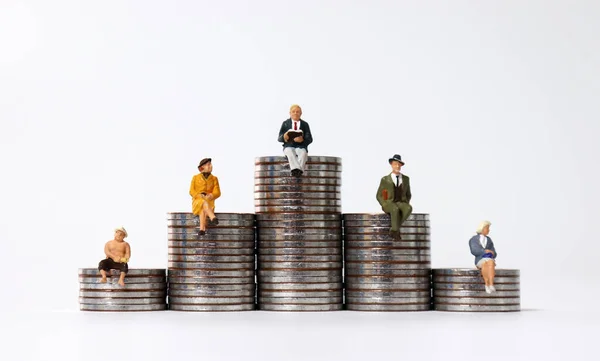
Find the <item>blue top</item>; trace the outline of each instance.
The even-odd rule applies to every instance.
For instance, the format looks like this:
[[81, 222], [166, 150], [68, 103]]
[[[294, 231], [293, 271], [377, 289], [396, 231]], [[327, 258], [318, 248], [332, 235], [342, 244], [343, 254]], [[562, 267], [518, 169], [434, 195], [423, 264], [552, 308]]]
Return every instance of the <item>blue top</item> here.
[[487, 242], [486, 248], [484, 249], [481, 244], [480, 239], [480, 234], [475, 234], [469, 241], [469, 245], [471, 253], [475, 256], [475, 264], [477, 264], [483, 257], [485, 249], [491, 250], [495, 253], [491, 258], [495, 259], [497, 257], [497, 253], [495, 249], [494, 245], [490, 237], [486, 236]]

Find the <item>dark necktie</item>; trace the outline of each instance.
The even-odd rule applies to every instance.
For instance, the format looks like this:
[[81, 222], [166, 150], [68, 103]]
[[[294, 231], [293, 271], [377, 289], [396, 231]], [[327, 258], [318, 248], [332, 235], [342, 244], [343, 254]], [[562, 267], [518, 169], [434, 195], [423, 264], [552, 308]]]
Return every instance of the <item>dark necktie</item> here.
[[297, 122], [294, 122], [294, 130], [297, 130]]
[[400, 186], [399, 185], [399, 175], [396, 176], [397, 180], [396, 183], [396, 187]]

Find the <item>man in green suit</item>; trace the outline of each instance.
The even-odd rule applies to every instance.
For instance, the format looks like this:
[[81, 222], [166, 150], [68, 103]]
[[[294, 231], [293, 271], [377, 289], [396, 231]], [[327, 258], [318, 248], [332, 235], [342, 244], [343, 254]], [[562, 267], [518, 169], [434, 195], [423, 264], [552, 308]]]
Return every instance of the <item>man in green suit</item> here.
[[380, 184], [377, 193], [376, 197], [384, 212], [390, 214], [391, 220], [391, 225], [390, 234], [397, 239], [401, 239], [399, 230], [401, 225], [409, 217], [412, 212], [412, 206], [410, 205], [411, 195], [409, 177], [400, 173], [401, 167], [405, 164], [402, 160], [400, 155], [396, 154], [388, 160], [392, 168], [392, 173], [381, 178]]

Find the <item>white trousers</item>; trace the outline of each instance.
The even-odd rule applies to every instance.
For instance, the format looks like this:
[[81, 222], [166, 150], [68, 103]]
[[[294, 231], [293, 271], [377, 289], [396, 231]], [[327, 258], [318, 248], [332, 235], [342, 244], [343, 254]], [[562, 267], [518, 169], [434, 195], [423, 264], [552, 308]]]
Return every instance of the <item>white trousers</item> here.
[[287, 157], [290, 165], [290, 170], [299, 169], [305, 172], [305, 167], [308, 157], [306, 149], [304, 148], [284, 147], [284, 153]]

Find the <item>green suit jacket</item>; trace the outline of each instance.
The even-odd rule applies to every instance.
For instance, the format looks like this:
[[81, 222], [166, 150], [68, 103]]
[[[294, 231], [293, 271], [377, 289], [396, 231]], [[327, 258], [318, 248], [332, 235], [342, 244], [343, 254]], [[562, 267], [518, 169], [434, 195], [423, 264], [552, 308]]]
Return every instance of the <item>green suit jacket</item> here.
[[[385, 200], [384, 193], [387, 193], [387, 201], [391, 201], [395, 198], [394, 196], [395, 188], [395, 184], [390, 177], [389, 174], [381, 178], [379, 187], [377, 191], [376, 197], [381, 206], [383, 206]], [[410, 203], [411, 198], [410, 181], [408, 176], [402, 174], [402, 193], [400, 196], [400, 201], [403, 202]]]

